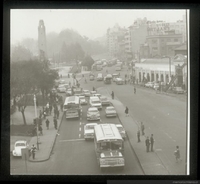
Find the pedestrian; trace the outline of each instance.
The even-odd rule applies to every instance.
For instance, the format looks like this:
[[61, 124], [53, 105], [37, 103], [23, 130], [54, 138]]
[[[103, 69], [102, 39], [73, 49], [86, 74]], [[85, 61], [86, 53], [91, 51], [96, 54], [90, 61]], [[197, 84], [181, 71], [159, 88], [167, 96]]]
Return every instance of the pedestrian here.
[[126, 83], [126, 77], [125, 79], [125, 85]]
[[85, 83], [87, 83], [87, 79], [85, 77]]
[[43, 114], [43, 118], [46, 119], [46, 109], [44, 109]]
[[49, 101], [46, 105], [46, 114], [49, 115]]
[[57, 131], [57, 120], [54, 116], [54, 126]]
[[134, 94], [136, 94], [136, 87], [134, 85]]
[[93, 91], [95, 91], [95, 88], [93, 86]]
[[142, 121], [141, 123], [141, 127], [142, 135], [146, 134], [144, 132], [145, 127]]
[[113, 90], [111, 94], [112, 98], [113, 100], [114, 98], [114, 94]]
[[140, 142], [140, 130], [138, 128], [137, 134], [138, 142]]
[[70, 78], [69, 72], [68, 74], [68, 78]]
[[57, 119], [59, 119], [59, 110], [57, 110], [56, 115]]
[[129, 112], [128, 106], [127, 108], [126, 106], [125, 112], [126, 116], [129, 116], [128, 112]]
[[51, 103], [50, 105], [49, 103], [49, 113], [51, 116], [52, 108], [53, 108]]
[[152, 133], [150, 138], [151, 148], [151, 152], [153, 152], [153, 146], [155, 139], [154, 141], [153, 135]]
[[178, 162], [182, 160], [180, 157], [180, 153], [179, 146], [176, 146], [176, 151], [175, 149], [174, 153], [176, 160], [176, 162]]
[[35, 159], [36, 146], [35, 148], [34, 143], [31, 148], [32, 158]]
[[146, 151], [149, 152], [150, 141], [148, 135], [145, 141], [146, 147]]
[[42, 126], [39, 126], [38, 131], [39, 129], [39, 135], [43, 135], [43, 130]]
[[49, 123], [50, 123], [48, 119], [47, 118], [46, 123], [47, 131], [49, 128]]

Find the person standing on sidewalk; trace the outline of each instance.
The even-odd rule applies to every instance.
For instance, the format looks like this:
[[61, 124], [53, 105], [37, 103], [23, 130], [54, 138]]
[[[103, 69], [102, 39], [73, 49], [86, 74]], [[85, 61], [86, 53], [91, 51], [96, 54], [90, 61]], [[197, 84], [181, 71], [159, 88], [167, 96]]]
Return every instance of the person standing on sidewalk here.
[[41, 125], [39, 125], [38, 131], [39, 129], [39, 134], [40, 136], [43, 135], [43, 130]]
[[46, 123], [47, 131], [49, 128], [49, 123], [50, 123], [48, 119], [47, 118]]
[[138, 128], [137, 134], [138, 142], [140, 142], [140, 130]]
[[141, 122], [141, 127], [142, 135], [146, 134], [144, 132], [144, 130], [145, 128], [143, 122]]
[[129, 112], [128, 106], [127, 108], [126, 106], [125, 112], [126, 116], [129, 116], [128, 112]]
[[50, 105], [49, 103], [49, 113], [51, 116], [52, 108], [53, 108], [51, 103]]
[[146, 151], [149, 152], [150, 141], [148, 135], [145, 141], [146, 147]]
[[134, 94], [136, 94], [136, 87], [134, 85]]
[[151, 148], [151, 152], [153, 152], [153, 148], [154, 140], [153, 135], [152, 133], [150, 138]]
[[180, 157], [180, 153], [179, 146], [176, 146], [176, 151], [175, 149], [174, 153], [176, 160], [176, 162], [178, 162], [182, 160]]
[[54, 126], [57, 131], [57, 120], [54, 116]]
[[32, 158], [35, 159], [36, 146], [35, 148], [34, 143], [31, 148]]

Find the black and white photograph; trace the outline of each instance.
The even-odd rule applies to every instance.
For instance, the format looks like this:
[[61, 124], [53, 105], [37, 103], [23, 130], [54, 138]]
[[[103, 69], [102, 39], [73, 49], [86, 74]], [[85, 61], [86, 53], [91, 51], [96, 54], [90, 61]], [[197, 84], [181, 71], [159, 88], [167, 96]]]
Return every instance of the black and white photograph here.
[[96, 175], [155, 176], [171, 176], [190, 175], [190, 115], [189, 110], [190, 94], [190, 46], [189, 41], [190, 9], [11, 9], [10, 14], [10, 175], [70, 175], [74, 176], [81, 175], [91, 176]]

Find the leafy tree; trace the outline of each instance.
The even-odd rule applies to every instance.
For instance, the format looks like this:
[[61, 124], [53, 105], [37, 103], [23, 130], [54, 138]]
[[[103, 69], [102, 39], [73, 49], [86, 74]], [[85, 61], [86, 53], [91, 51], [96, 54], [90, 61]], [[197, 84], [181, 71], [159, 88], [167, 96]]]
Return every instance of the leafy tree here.
[[81, 65], [83, 66], [87, 66], [90, 71], [91, 69], [91, 68], [94, 63], [94, 61], [91, 56], [87, 55], [86, 55]]
[[30, 101], [33, 102], [33, 94], [35, 94], [36, 90], [37, 89], [42, 91], [43, 97], [44, 97], [47, 92], [53, 87], [55, 79], [56, 79], [58, 75], [57, 71], [46, 69], [43, 68], [44, 64], [39, 61], [35, 60], [31, 60], [29, 61], [23, 61], [15, 62], [11, 63], [11, 78], [10, 82], [11, 90], [11, 96], [15, 98], [18, 95], [22, 97], [18, 105], [21, 107], [20, 110], [21, 111], [24, 123], [26, 126], [26, 120], [25, 115], [24, 113], [27, 106]]

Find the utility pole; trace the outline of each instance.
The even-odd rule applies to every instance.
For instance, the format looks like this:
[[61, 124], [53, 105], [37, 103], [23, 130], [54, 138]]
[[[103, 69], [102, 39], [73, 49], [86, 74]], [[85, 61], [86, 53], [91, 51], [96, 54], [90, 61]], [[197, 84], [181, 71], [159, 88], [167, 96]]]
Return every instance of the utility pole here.
[[37, 110], [36, 101], [36, 97], [34, 93], [34, 99], [35, 113], [36, 122], [37, 130], [37, 148], [39, 151], [39, 147], [38, 136], [38, 125], [39, 121], [38, 123]]

